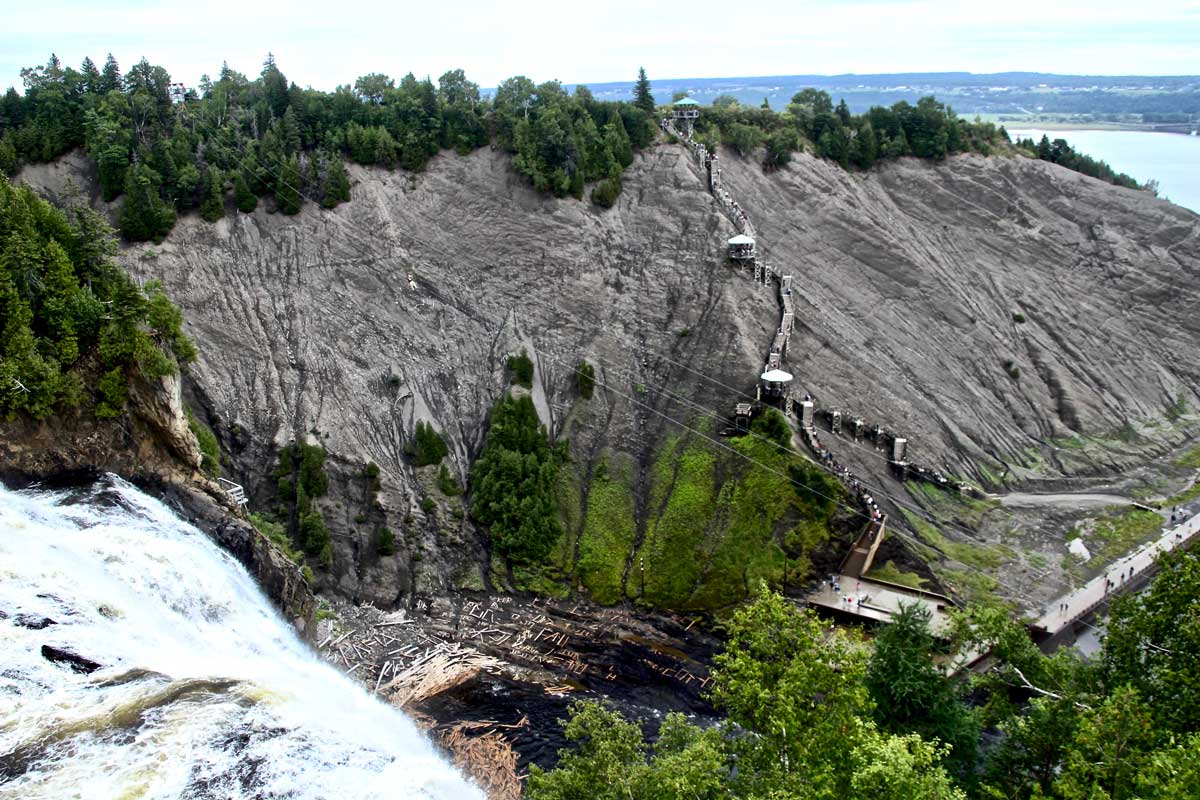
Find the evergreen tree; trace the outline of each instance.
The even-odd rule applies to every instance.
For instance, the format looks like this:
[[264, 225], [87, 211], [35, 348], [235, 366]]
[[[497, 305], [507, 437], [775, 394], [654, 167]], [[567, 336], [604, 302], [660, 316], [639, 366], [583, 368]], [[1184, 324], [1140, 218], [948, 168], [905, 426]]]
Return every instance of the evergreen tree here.
[[864, 119], [860, 124], [854, 138], [851, 143], [850, 162], [861, 168], [868, 169], [873, 165], [878, 155], [878, 145], [873, 128], [869, 120]]
[[634, 91], [634, 106], [640, 109], [649, 115], [653, 115], [656, 109], [656, 104], [651, 90], [651, 86], [644, 68], [639, 68], [637, 80]]
[[122, 234], [131, 241], [161, 240], [170, 230], [175, 221], [174, 211], [163, 203], [158, 190], [159, 176], [148, 167], [138, 164], [128, 171], [124, 188], [126, 198], [119, 214], [119, 223]]
[[97, 93], [100, 88], [101, 75], [97, 67], [90, 57], [86, 57], [82, 63], [80, 70], [84, 88], [88, 93]]
[[332, 208], [343, 202], [350, 201], [350, 182], [344, 166], [340, 158], [334, 156], [330, 158], [322, 191], [322, 205], [326, 208]]
[[224, 216], [223, 182], [220, 173], [216, 168], [210, 167], [207, 171], [204, 183], [204, 197], [200, 205], [200, 216], [208, 222], [215, 222]]
[[545, 427], [540, 425], [536, 410], [528, 394], [517, 398], [506, 395], [493, 407], [489, 429], [482, 453], [471, 469], [472, 502], [470, 511], [476, 520], [487, 526], [496, 552], [513, 562], [538, 563], [544, 560], [563, 531], [558, 516], [555, 489], [560, 453], [550, 445]]
[[117, 62], [111, 53], [108, 53], [106, 61], [101, 76], [98, 91], [103, 94], [123, 88], [122, 76]]
[[293, 215], [299, 212], [302, 203], [302, 199], [298, 188], [301, 180], [299, 163], [297, 157], [293, 154], [284, 160], [280, 169], [275, 191], [275, 197], [280, 211], [287, 215]]
[[283, 115], [280, 126], [280, 137], [284, 147], [284, 151], [289, 154], [294, 154], [299, 152], [301, 148], [301, 137], [299, 125], [297, 121], [295, 110], [289, 106]]
[[251, 191], [245, 179], [243, 170], [239, 170], [235, 173], [234, 184], [234, 189], [235, 199], [238, 210], [244, 213], [251, 213], [256, 209], [258, 200], [257, 196]]

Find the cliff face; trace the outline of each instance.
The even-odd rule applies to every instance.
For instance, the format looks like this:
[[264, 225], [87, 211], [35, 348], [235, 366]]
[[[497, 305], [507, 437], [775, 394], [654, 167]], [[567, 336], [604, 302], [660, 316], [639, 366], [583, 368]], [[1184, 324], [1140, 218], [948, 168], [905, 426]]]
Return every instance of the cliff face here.
[[[330, 452], [331, 492], [320, 504], [335, 539], [335, 565], [322, 588], [382, 604], [452, 585], [482, 586], [489, 558], [483, 539], [461, 515], [461, 501], [438, 494], [430, 468], [413, 470], [402, 451], [418, 420], [430, 422], [447, 436], [460, 482], [485, 432], [487, 410], [506, 386], [504, 355], [526, 349], [536, 362], [533, 398], [551, 431], [568, 434], [585, 504], [594, 466], [618, 452], [639, 520], [663, 512], [639, 489], [672, 428], [660, 413], [695, 422], [701, 408], [726, 416], [741, 392], [751, 392], [779, 317], [775, 295], [723, 260], [724, 241], [736, 231], [718, 212], [683, 147], [662, 144], [637, 158], [614, 209], [538, 196], [513, 173], [505, 155], [486, 149], [465, 157], [442, 154], [419, 176], [353, 168], [354, 201], [329, 212], [308, 205], [298, 216], [232, 214], [215, 225], [184, 217], [164, 244], [129, 248], [124, 258], [133, 275], [163, 280], [201, 350], [191, 389], [260, 507], [272, 505], [274, 451], [293, 439], [320, 440]], [[1200, 238], [1194, 213], [1036, 161], [959, 155], [940, 165], [905, 159], [859, 175], [801, 154], [784, 170], [765, 175], [758, 164], [723, 152], [725, 184], [753, 219], [769, 262], [795, 278], [798, 314], [785, 367], [826, 407], [839, 407], [911, 437], [913, 458], [988, 482], [1104, 472], [1140, 463], [1185, 438], [1200, 371], [1193, 309], [1200, 289]], [[578, 403], [570, 368], [584, 358], [596, 365], [596, 399]], [[382, 523], [395, 530], [403, 552], [393, 559], [374, 556], [369, 532]], [[883, 480], [883, 460], [867, 450], [845, 448], [838, 456]], [[383, 488], [375, 501], [360, 472], [369, 460], [382, 468]], [[53, 189], [71, 165], [23, 176]]]
[[1200, 299], [1200, 217], [1138, 191], [1114, 187], [1045, 162], [964, 155], [938, 165], [909, 159], [889, 164], [862, 176], [806, 156], [772, 176], [741, 163], [724, 171], [727, 183], [755, 220], [770, 260], [796, 275], [799, 309], [789, 357], [799, 376], [823, 405], [845, 408], [910, 436], [912, 457], [987, 481], [1121, 470], [1181, 440], [1200, 391], [1199, 319], [1189, 312]]
[[237, 558], [253, 576], [303, 637], [311, 638], [315, 631], [315, 601], [298, 568], [246, 520], [243, 513], [230, 502], [220, 487], [200, 472], [201, 455], [184, 413], [180, 380], [176, 375], [154, 380], [136, 379], [131, 383], [127, 411], [117, 419], [99, 420], [88, 407], [64, 413], [43, 422], [21, 419], [0, 422], [0, 479], [15, 485], [71, 473], [114, 472], [150, 490]]

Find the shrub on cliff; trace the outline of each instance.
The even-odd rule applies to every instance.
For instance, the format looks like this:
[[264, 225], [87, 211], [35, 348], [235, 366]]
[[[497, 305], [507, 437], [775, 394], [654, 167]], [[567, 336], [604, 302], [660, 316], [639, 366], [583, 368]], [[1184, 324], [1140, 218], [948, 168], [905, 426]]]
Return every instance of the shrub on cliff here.
[[533, 363], [526, 351], [522, 350], [520, 354], [509, 356], [507, 363], [512, 383], [522, 386], [528, 389], [532, 388], [534, 370]]
[[420, 420], [416, 427], [414, 438], [409, 444], [408, 451], [413, 458], [416, 466], [420, 467], [439, 463], [448, 453], [448, 447], [440, 433], [430, 424]]

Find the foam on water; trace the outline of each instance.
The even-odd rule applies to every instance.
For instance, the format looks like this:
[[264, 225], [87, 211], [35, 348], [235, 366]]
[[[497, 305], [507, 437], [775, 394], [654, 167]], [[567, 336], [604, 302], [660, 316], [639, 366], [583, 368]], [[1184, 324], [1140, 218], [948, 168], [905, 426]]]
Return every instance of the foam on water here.
[[[10, 491], [0, 486], [0, 643], [0, 798], [337, 798], [482, 798], [482, 794], [442, 760], [406, 716], [379, 702], [308, 650], [237, 562], [155, 500], [112, 476], [85, 492]], [[77, 674], [42, 657], [42, 645], [58, 646], [104, 665], [92, 675]], [[38, 630], [28, 624], [42, 616], [58, 623]]]

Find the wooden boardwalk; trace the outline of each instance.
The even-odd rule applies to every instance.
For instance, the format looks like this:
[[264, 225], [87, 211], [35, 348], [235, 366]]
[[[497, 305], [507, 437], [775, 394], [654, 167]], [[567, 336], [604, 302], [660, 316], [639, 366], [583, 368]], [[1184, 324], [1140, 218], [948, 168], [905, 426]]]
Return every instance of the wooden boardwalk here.
[[807, 605], [866, 622], [888, 623], [902, 604], [925, 606], [931, 613], [931, 628], [935, 634], [947, 631], [950, 625], [949, 610], [955, 606], [949, 598], [933, 593], [846, 574], [841, 574], [825, 580], [817, 590], [805, 595], [804, 600]]
[[1174, 527], [1165, 529], [1158, 538], [1111, 564], [1105, 572], [1051, 603], [1029, 627], [1037, 640], [1041, 642], [1051, 641], [1103, 607], [1116, 595], [1143, 585], [1156, 566], [1158, 554], [1188, 547], [1200, 536], [1200, 513]]
[[[822, 466], [855, 488], [861, 501], [865, 495], [868, 512], [872, 520], [842, 564], [841, 574], [823, 582], [820, 589], [805, 596], [805, 603], [865, 621], [888, 622], [901, 603], [919, 603], [930, 609], [935, 634], [948, 626], [947, 611], [954, 603], [944, 596], [863, 578], [882, 540], [886, 520], [868, 495], [863, 494], [853, 474], [835, 462], [826, 448], [816, 438], [814, 429], [801, 431]], [[1142, 584], [1154, 570], [1158, 554], [1188, 546], [1200, 536], [1200, 512], [1174, 528], [1166, 529], [1159, 538], [1117, 561], [1108, 570], [1077, 589], [1058, 598], [1029, 625], [1030, 632], [1043, 647], [1055, 643], [1062, 634], [1106, 605], [1112, 597]], [[681, 141], [690, 150], [700, 168], [707, 170], [708, 188], [740, 232], [755, 238], [755, 229], [744, 210], [724, 187], [717, 155], [680, 131], [670, 117], [661, 121], [663, 129]], [[760, 250], [755, 257], [755, 279], [764, 283], [778, 280], [781, 311], [780, 321], [768, 354], [765, 370], [780, 369], [795, 322], [791, 279], [766, 263]], [[986, 653], [968, 653], [957, 661], [956, 668], [975, 665], [985, 661]]]

